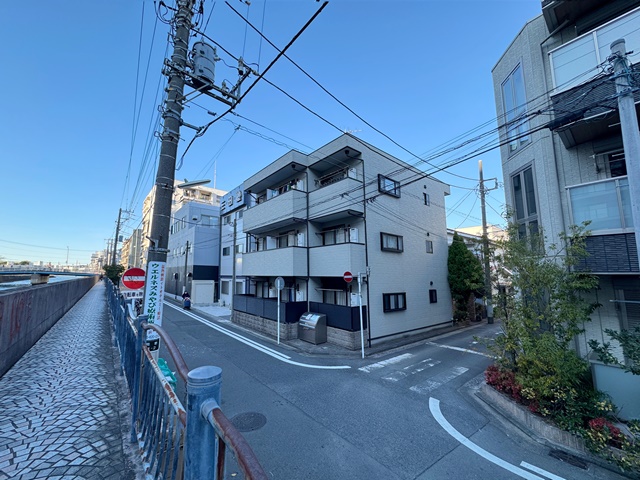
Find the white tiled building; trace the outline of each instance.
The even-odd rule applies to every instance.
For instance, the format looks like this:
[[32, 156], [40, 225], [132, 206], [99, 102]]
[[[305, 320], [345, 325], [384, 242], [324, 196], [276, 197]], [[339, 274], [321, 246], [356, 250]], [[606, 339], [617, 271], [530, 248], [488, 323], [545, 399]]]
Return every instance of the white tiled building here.
[[[605, 2], [593, 0], [542, 0], [542, 13], [524, 26], [492, 70], [498, 118], [503, 126], [500, 137], [505, 142], [501, 152], [507, 202], [514, 209], [521, 234], [528, 235], [541, 227], [550, 241], [557, 241], [559, 232], [569, 232], [569, 226], [589, 220], [592, 234], [586, 241], [590, 255], [584, 265], [599, 276], [599, 287], [589, 298], [601, 305], [592, 316], [592, 321], [584, 325], [586, 332], [575, 340], [575, 348], [583, 357], [589, 354], [588, 340], [608, 341], [604, 329], [631, 329], [640, 323], [640, 274], [635, 237], [638, 233], [630, 212], [631, 199], [627, 174], [627, 162], [639, 162], [639, 158], [626, 158], [622, 140], [614, 79], [607, 69], [611, 42], [624, 37], [631, 64], [640, 62], [640, 2], [621, 0]], [[636, 91], [635, 98], [637, 113], [640, 96]]]
[[[451, 299], [447, 279], [447, 236], [444, 197], [449, 194], [449, 187], [401, 161], [346, 133], [309, 155], [294, 151], [289, 152], [246, 180], [243, 185], [250, 207], [244, 211], [242, 229], [247, 238], [246, 252], [242, 254], [242, 274], [250, 279], [245, 295], [236, 295], [233, 304], [233, 320], [274, 335], [277, 292], [275, 278], [283, 277], [285, 285], [280, 293], [282, 322], [281, 333], [286, 338], [296, 335], [296, 323], [302, 313], [310, 311], [327, 315], [328, 341], [355, 349], [360, 348], [360, 324], [357, 277], [362, 274], [362, 296], [365, 329], [365, 343], [374, 343], [395, 337], [408, 335], [451, 323]], [[343, 279], [345, 272], [350, 272], [355, 279], [349, 284]]]

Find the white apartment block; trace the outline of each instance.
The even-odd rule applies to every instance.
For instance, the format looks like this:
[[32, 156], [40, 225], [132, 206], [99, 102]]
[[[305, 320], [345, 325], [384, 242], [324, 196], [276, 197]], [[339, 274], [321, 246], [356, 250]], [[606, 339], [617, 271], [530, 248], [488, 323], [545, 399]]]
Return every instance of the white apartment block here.
[[[640, 59], [640, 2], [620, 0], [606, 2], [591, 0], [542, 0], [542, 15], [529, 21], [512, 42], [493, 69], [494, 90], [502, 140], [501, 154], [507, 202], [514, 210], [522, 236], [541, 228], [550, 241], [557, 241], [559, 232], [568, 232], [571, 225], [589, 221], [592, 234], [588, 241], [589, 256], [584, 266], [600, 276], [599, 289], [592, 293], [592, 299], [602, 305], [585, 326], [586, 333], [576, 339], [575, 348], [584, 356], [589, 354], [588, 339], [594, 338], [601, 342], [608, 339], [603, 329], [628, 329], [640, 324], [640, 288], [638, 256], [635, 240], [637, 229], [631, 216], [627, 162], [639, 162], [639, 158], [627, 159], [623, 147], [614, 80], [607, 70], [611, 42], [624, 37], [631, 62], [636, 64]], [[640, 98], [636, 91], [635, 98], [637, 112]]]
[[221, 246], [220, 261], [220, 293], [219, 297], [220, 305], [232, 307], [233, 294], [248, 294], [255, 293], [255, 282], [252, 290], [250, 279], [243, 275], [243, 255], [246, 251], [247, 236], [243, 231], [243, 214], [247, 207], [248, 194], [244, 191], [243, 186], [238, 186], [222, 197], [220, 206], [221, 224], [221, 237], [220, 242]]
[[[346, 133], [310, 154], [291, 151], [247, 179], [243, 184], [248, 209], [243, 210], [242, 228], [247, 240], [241, 258], [242, 275], [248, 279], [244, 294], [234, 295], [232, 321], [275, 335], [277, 277], [284, 278], [284, 288], [279, 292], [281, 303], [281, 338], [297, 338], [297, 320], [307, 311], [326, 314], [329, 342], [355, 349], [360, 349], [360, 328], [358, 275], [361, 281], [365, 345], [452, 324], [452, 306], [447, 277], [447, 231], [444, 202], [450, 188], [408, 164]], [[354, 278], [350, 284], [343, 279], [345, 272], [350, 272]]]

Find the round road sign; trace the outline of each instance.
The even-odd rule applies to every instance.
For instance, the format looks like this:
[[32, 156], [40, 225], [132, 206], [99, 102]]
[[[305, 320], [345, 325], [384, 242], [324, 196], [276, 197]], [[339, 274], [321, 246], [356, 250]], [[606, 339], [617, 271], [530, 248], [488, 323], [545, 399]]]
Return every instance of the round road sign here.
[[122, 279], [122, 284], [126, 287], [130, 289], [135, 290], [142, 288], [145, 284], [145, 271], [140, 268], [131, 268], [124, 272]]
[[279, 291], [283, 289], [285, 285], [284, 279], [280, 276], [275, 279], [275, 284], [278, 291], [279, 289]]
[[344, 281], [348, 283], [349, 283], [353, 280], [353, 276], [351, 272], [347, 271], [346, 271], [343, 276]]

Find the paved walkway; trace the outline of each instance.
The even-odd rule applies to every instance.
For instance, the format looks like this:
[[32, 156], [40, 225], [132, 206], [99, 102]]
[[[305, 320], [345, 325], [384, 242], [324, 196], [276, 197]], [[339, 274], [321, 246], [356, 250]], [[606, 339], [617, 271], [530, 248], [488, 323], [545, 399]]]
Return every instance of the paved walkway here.
[[112, 345], [105, 286], [100, 281], [65, 315], [0, 379], [0, 479], [129, 479], [142, 478], [141, 468], [135, 464], [135, 456], [131, 455], [128, 434], [129, 397], [124, 381], [117, 368], [117, 352]]

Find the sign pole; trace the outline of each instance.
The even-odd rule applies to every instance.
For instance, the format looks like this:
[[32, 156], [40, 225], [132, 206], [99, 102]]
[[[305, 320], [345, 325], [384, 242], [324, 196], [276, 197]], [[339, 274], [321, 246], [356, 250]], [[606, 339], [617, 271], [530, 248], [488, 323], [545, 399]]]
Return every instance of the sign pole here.
[[364, 343], [363, 322], [362, 299], [361, 285], [362, 281], [362, 273], [358, 273], [358, 287], [359, 303], [360, 325], [361, 349], [361, 354], [363, 359], [365, 358], [364, 349]]
[[283, 278], [279, 276], [276, 278], [275, 283], [277, 290], [277, 344], [280, 345], [280, 293], [284, 287], [285, 282]]

